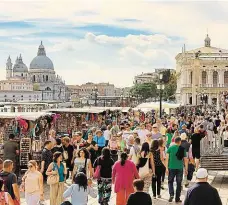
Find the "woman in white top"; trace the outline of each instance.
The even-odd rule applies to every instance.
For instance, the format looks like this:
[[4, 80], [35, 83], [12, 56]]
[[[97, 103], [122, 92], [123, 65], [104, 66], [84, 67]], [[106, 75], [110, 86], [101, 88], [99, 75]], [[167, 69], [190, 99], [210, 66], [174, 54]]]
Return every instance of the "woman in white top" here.
[[22, 179], [23, 184], [24, 182], [25, 193], [25, 197], [27, 205], [37, 205], [39, 202], [44, 200], [43, 180], [43, 178], [42, 174], [38, 171], [37, 170], [37, 162], [34, 160], [32, 160], [28, 162], [28, 170], [25, 174]]
[[77, 158], [74, 161], [73, 175], [72, 175], [74, 179], [75, 175], [79, 172], [82, 172], [87, 175], [87, 178], [92, 178], [93, 174], [93, 171], [91, 161], [89, 157], [90, 157], [88, 150], [85, 148], [83, 148], [79, 150]]
[[131, 147], [129, 155], [129, 158], [128, 159], [134, 162], [135, 165], [139, 164], [138, 163], [139, 158], [139, 154], [141, 149], [140, 143], [140, 139], [138, 138], [137, 137], [134, 141], [134, 143], [133, 147]]

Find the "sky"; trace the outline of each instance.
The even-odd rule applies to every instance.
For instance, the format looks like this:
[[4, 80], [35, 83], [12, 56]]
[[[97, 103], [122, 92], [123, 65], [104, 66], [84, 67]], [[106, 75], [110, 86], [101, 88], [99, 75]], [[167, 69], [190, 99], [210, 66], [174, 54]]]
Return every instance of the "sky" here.
[[5, 65], [9, 54], [14, 64], [16, 57], [21, 54], [25, 64], [29, 67], [30, 63], [37, 53], [37, 49], [42, 39], [47, 55], [53, 62], [56, 73], [61, 76], [66, 82], [66, 84], [76, 85], [88, 82], [108, 82], [113, 83], [118, 87], [132, 86], [135, 75], [147, 72], [151, 72], [156, 68], [175, 68], [175, 56], [181, 51], [184, 44], [187, 50], [203, 46], [207, 31], [211, 39], [212, 46], [228, 49], [228, 1], [178, 1], [122, 0], [76, 0], [72, 1], [66, 0], [26, 0], [22, 1], [16, 0], [0, 0], [0, 79], [5, 79]]

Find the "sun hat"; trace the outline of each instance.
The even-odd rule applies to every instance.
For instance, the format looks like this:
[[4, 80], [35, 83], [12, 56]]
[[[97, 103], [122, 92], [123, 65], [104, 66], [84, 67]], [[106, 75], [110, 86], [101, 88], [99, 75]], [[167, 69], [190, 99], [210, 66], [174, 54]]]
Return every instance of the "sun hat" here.
[[208, 173], [206, 169], [204, 168], [199, 168], [196, 174], [196, 178], [201, 179], [203, 179], [207, 177], [208, 175]]

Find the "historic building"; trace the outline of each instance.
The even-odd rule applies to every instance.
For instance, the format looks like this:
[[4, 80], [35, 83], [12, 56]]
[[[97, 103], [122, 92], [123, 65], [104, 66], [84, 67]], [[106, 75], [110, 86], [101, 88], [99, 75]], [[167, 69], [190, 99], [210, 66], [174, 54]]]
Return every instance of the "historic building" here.
[[211, 46], [211, 38], [207, 35], [204, 41], [204, 46], [190, 51], [186, 51], [185, 46], [182, 48], [182, 52], [177, 55], [176, 58], [177, 85], [176, 97], [177, 101], [183, 105], [192, 104], [192, 105], [207, 104], [215, 104], [219, 105], [220, 93], [228, 89], [228, 50], [223, 49], [214, 47]]
[[[159, 79], [159, 73], [163, 72], [164, 71], [168, 69], [165, 68], [158, 68], [154, 70], [154, 72], [147, 73], [143, 73], [138, 75], [134, 77], [134, 84], [141, 84], [154, 82], [158, 77]], [[170, 70], [173, 71], [173, 69]]]
[[37, 56], [31, 61], [29, 69], [24, 63], [21, 54], [16, 60], [14, 66], [10, 57], [7, 59], [6, 68], [6, 80], [0, 81], [0, 101], [66, 101], [66, 88], [65, 83], [55, 72], [53, 63], [50, 58], [47, 58], [45, 48], [41, 41], [41, 43], [38, 49]]

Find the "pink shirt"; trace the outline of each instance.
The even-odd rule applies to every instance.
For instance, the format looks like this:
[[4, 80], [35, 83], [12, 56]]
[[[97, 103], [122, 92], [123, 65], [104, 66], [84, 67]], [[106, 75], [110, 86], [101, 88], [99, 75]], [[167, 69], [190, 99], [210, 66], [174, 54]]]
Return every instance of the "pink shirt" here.
[[115, 193], [119, 192], [122, 189], [132, 189], [133, 187], [133, 180], [139, 178], [139, 175], [137, 169], [135, 165], [132, 161], [128, 160], [127, 159], [124, 165], [125, 166], [121, 166], [121, 162], [119, 161], [116, 162], [113, 167], [112, 178], [115, 183], [115, 185], [114, 189]]

